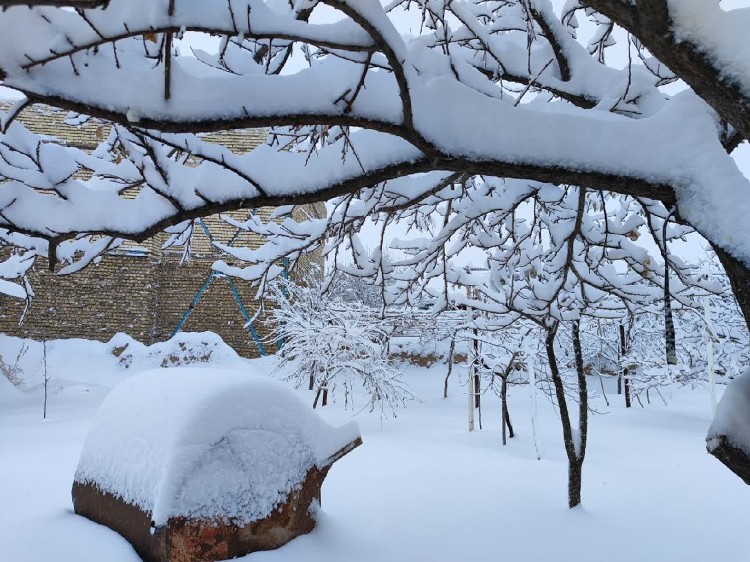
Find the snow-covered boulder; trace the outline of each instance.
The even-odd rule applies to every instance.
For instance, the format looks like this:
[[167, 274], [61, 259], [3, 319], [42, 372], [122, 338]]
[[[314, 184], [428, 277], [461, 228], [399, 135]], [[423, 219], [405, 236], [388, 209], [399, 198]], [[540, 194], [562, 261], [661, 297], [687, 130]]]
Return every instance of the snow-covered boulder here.
[[356, 422], [335, 429], [323, 421], [289, 387], [262, 374], [209, 368], [176, 368], [148, 371], [133, 377], [115, 388], [100, 407], [82, 451], [73, 486], [73, 499], [75, 512], [112, 528], [129, 540], [144, 561], [179, 562], [225, 559], [278, 547], [314, 527], [314, 510], [320, 501], [320, 487], [331, 465], [362, 442]]
[[716, 413], [706, 438], [708, 451], [723, 463], [746, 483], [750, 485], [750, 368], [743, 375], [731, 381], [717, 407]]

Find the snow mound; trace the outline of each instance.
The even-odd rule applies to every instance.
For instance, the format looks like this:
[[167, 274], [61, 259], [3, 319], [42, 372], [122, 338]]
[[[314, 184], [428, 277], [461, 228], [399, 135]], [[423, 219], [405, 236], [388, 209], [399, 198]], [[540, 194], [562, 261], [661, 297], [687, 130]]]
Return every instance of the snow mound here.
[[709, 429], [706, 440], [709, 451], [713, 450], [719, 445], [721, 436], [725, 436], [730, 445], [750, 455], [750, 367], [739, 377], [729, 383], [723, 396], [718, 405], [714, 419]]
[[239, 355], [216, 334], [211, 332], [200, 332], [192, 333], [180, 332], [167, 341], [146, 345], [123, 333], [116, 334], [107, 344], [111, 354], [115, 356], [122, 367], [135, 370], [142, 370], [160, 367], [169, 367], [207, 363], [229, 363], [241, 361]]
[[244, 524], [267, 517], [304, 478], [312, 466], [327, 467], [332, 456], [360, 436], [355, 421], [335, 429], [324, 422], [287, 385], [246, 368], [243, 372], [211, 368], [176, 368], [147, 371], [134, 376], [115, 388], [101, 405], [83, 448], [75, 478], [76, 482], [92, 485], [150, 513], [156, 527], [163, 525], [172, 517], [228, 520]]

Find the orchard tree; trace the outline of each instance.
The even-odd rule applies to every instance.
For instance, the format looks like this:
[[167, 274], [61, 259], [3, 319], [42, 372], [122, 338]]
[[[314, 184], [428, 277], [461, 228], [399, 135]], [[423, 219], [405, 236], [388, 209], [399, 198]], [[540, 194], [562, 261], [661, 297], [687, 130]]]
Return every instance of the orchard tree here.
[[[579, 186], [581, 193], [612, 192], [655, 206], [668, 223], [690, 225], [708, 240], [724, 265], [747, 323], [750, 319], [750, 183], [738, 169], [730, 153], [750, 137], [750, 13], [746, 10], [725, 11], [716, 0], [569, 0], [559, 7], [546, 0], [395, 0], [382, 6], [378, 0], [201, 0], [27, 1], [31, 8], [6, 0], [0, 13], [0, 81], [25, 96], [2, 118], [0, 138], [0, 226], [5, 237], [18, 232], [38, 241], [23, 246], [70, 271], [83, 266], [124, 238], [139, 240], [204, 215], [241, 208], [302, 203], [339, 197], [334, 215], [341, 220], [333, 238], [353, 234], [369, 215], [393, 216], [408, 208], [433, 205], [446, 222], [455, 217], [445, 206], [483, 214], [483, 202], [492, 200], [493, 212], [536, 198], [541, 185]], [[72, 111], [71, 123], [91, 118], [111, 125], [98, 147], [89, 153], [30, 133], [14, 118], [29, 103], [46, 103]], [[271, 144], [241, 155], [205, 141], [195, 133], [246, 127], [272, 127]], [[282, 253], [302, 253], [314, 237], [300, 225], [296, 237], [287, 237], [257, 259], [268, 264]], [[731, 464], [734, 471], [750, 470], [750, 448], [740, 447]], [[419, 275], [445, 278], [439, 251]], [[219, 38], [214, 48], [186, 50], [202, 34]], [[431, 237], [437, 245], [462, 244], [459, 238]], [[382, 272], [382, 258], [369, 264]]]
[[275, 356], [276, 370], [284, 373], [297, 387], [306, 386], [315, 392], [313, 407], [328, 405], [329, 394], [332, 399], [338, 390], [343, 395], [345, 406], [354, 408], [358, 397], [364, 396], [365, 403], [362, 409], [379, 410], [381, 414], [393, 413], [413, 396], [400, 378], [401, 374], [388, 357], [389, 325], [387, 321], [374, 319], [365, 306], [344, 302], [333, 291], [324, 291], [316, 276], [307, 276], [305, 284], [298, 284], [285, 278], [270, 287], [270, 297], [274, 303], [269, 320], [273, 328], [269, 339], [283, 342], [283, 348]]

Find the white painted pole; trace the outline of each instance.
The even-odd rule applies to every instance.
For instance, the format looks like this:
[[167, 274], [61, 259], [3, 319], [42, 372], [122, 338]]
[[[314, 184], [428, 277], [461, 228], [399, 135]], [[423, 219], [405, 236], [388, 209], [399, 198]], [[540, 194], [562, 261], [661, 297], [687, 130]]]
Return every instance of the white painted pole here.
[[705, 323], [704, 330], [706, 339], [707, 351], [707, 362], [708, 376], [710, 388], [711, 406], [712, 415], [715, 415], [717, 402], [716, 395], [716, 380], [714, 366], [714, 362], [713, 341], [715, 333], [711, 316], [710, 301], [708, 294], [703, 299], [704, 317]]
[[527, 359], [527, 367], [529, 371], [530, 396], [532, 404], [532, 419], [531, 419], [534, 444], [538, 460], [541, 460], [542, 456], [542, 452], [537, 431], [537, 419], [538, 415], [537, 400], [537, 392], [534, 357], [530, 346], [526, 346], [525, 352]]
[[[474, 404], [475, 394], [474, 383], [474, 379], [476, 363], [477, 358], [474, 355], [474, 347], [472, 341], [468, 346], [468, 351], [467, 356], [469, 360], [467, 388], [468, 404], [468, 424], [470, 433], [475, 429]], [[470, 324], [473, 320], [472, 308], [467, 305], [467, 316]]]

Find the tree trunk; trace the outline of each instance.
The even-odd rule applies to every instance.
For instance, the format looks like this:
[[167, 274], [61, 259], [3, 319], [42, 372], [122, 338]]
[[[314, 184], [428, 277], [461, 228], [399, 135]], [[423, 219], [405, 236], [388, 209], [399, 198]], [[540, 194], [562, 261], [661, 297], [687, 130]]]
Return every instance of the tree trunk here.
[[506, 403], [504, 420], [506, 425], [508, 429], [508, 434], [509, 438], [514, 438], [514, 432], [513, 428], [509, 414], [509, 410]]
[[568, 472], [568, 483], [569, 509], [581, 504], [582, 474], [583, 459], [569, 463]]
[[318, 402], [321, 396], [322, 390], [321, 388], [318, 388], [314, 401], [313, 405], [313, 409], [316, 409], [317, 407]]
[[[503, 442], [503, 447], [507, 442], [505, 436], [505, 429], [507, 424], [508, 414], [508, 378], [503, 377], [500, 386], [500, 400], [502, 404], [503, 412], [502, 410]], [[513, 431], [511, 428], [511, 438], [513, 435]]]
[[452, 373], [453, 363], [454, 359], [455, 343], [455, 337], [451, 337], [450, 346], [448, 356], [448, 370], [444, 382], [444, 392], [443, 394], [444, 398], [448, 398], [448, 385], [449, 379]]
[[[573, 321], [573, 342], [578, 386], [579, 408], [579, 449], [577, 452], [578, 459], [582, 466], [585, 456], [587, 441], [588, 417], [588, 394], [587, 381], [583, 359], [581, 342], [580, 337], [580, 326], [579, 321]], [[581, 469], [579, 467], [579, 475]]]
[[623, 360], [627, 353], [627, 338], [625, 326], [622, 322], [619, 326], [620, 350], [620, 372], [618, 375], [618, 395], [622, 393], [623, 379], [625, 378], [624, 385], [625, 383], [625, 397], [626, 407], [630, 408], [630, 393], [629, 380], [622, 375], [627, 375], [627, 368], [622, 367]]
[[631, 389], [629, 372], [627, 368], [624, 371], [624, 376], [625, 402], [626, 408], [630, 408], [632, 406], [631, 395]]
[[568, 461], [568, 470], [569, 474], [568, 487], [569, 509], [581, 504], [581, 475], [586, 443], [588, 406], [587, 393], [587, 388], [580, 345], [579, 328], [578, 323], [574, 321], [573, 326], [574, 347], [576, 358], [576, 368], [578, 376], [579, 390], [579, 426], [578, 435], [574, 437], [564, 388], [564, 384], [559, 369], [554, 348], [557, 327], [548, 329], [545, 344], [547, 356], [560, 415], [561, 424], [563, 429], [564, 445]]
[[668, 365], [677, 365], [676, 342], [675, 327], [671, 302], [670, 285], [669, 266], [665, 263], [664, 296], [664, 310], [665, 332], [665, 349], [666, 361]]
[[750, 330], [750, 268], [746, 266], [739, 260], [735, 258], [719, 247], [709, 241], [723, 266], [730, 282], [735, 297], [748, 327]]

